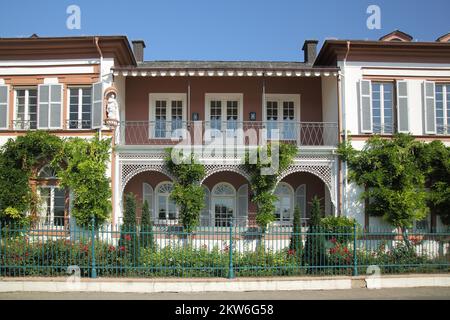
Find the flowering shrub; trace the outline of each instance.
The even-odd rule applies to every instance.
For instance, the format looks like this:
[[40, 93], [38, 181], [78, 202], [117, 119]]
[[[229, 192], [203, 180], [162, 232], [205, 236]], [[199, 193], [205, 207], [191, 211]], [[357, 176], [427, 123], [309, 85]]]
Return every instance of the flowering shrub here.
[[335, 244], [335, 246], [329, 249], [329, 262], [333, 265], [347, 265], [351, 264], [353, 256], [353, 253], [349, 250], [347, 246], [340, 243], [334, 238], [330, 241]]

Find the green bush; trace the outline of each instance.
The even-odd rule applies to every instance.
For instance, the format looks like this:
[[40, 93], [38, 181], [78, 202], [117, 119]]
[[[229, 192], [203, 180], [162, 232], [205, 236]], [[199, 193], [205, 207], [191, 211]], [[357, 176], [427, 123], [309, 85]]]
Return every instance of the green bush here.
[[[343, 244], [347, 244], [352, 241], [353, 241], [354, 237], [354, 226], [356, 222], [355, 219], [342, 216], [336, 217], [332, 216], [328, 216], [320, 219], [320, 226], [322, 230], [330, 235], [326, 237], [328, 241], [329, 240], [335, 239], [338, 243]], [[361, 228], [357, 224], [357, 232]]]

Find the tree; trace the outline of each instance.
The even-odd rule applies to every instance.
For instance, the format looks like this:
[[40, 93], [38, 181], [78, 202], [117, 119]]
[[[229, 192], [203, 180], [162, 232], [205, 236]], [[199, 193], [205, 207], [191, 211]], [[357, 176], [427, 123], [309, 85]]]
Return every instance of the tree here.
[[165, 160], [165, 164], [169, 171], [175, 178], [173, 190], [172, 191], [170, 197], [177, 204], [179, 211], [179, 218], [184, 228], [187, 232], [191, 232], [199, 223], [200, 213], [204, 206], [204, 191], [200, 183], [205, 174], [204, 166], [196, 161], [193, 153], [189, 155], [189, 161], [180, 163], [176, 163], [172, 158], [172, 149], [168, 149]]
[[300, 209], [297, 205], [294, 210], [293, 228], [293, 232], [291, 236], [289, 250], [293, 251], [296, 256], [300, 258], [302, 255], [303, 248], [303, 244], [301, 230], [302, 225], [301, 220], [301, 213]]
[[322, 210], [320, 200], [317, 196], [314, 196], [311, 203], [311, 214], [309, 226], [306, 238], [305, 246], [303, 254], [303, 263], [309, 266], [308, 271], [312, 273], [316, 268], [321, 266], [326, 265], [326, 245], [325, 247], [326, 241], [325, 236], [322, 232], [320, 225], [321, 218], [322, 214]]
[[372, 215], [381, 216], [392, 225], [401, 229], [405, 242], [409, 245], [408, 237], [406, 233], [416, 220], [421, 220], [426, 217], [428, 210], [426, 202], [427, 196], [425, 189], [425, 176], [418, 162], [418, 156], [423, 148], [422, 144], [414, 140], [412, 136], [405, 134], [397, 134], [391, 139], [383, 139], [378, 136], [374, 136], [369, 139], [361, 151], [354, 150], [349, 142], [341, 144], [338, 151], [343, 160], [347, 162], [350, 169], [350, 179], [365, 189], [362, 195], [362, 199], [366, 200], [368, 213]]
[[440, 216], [443, 223], [450, 226], [450, 147], [446, 147], [442, 142], [443, 141], [435, 140], [430, 143], [423, 143], [421, 151], [418, 155], [418, 161], [425, 175], [425, 185], [428, 189], [427, 203], [431, 211], [432, 212]]
[[[250, 176], [251, 188], [253, 192], [252, 200], [258, 207], [256, 221], [264, 233], [268, 225], [275, 220], [275, 207], [274, 203], [277, 198], [273, 193], [277, 184], [280, 174], [292, 164], [294, 157], [298, 154], [298, 149], [296, 145], [285, 143], [278, 143], [272, 142], [266, 146], [258, 147], [256, 151], [256, 159], [251, 159], [251, 153], [246, 151], [245, 163], [245, 167]], [[271, 163], [273, 150], [278, 150], [278, 158], [274, 160], [278, 161], [278, 166]], [[272, 173], [262, 174], [264, 170], [270, 167], [272, 164], [276, 169]], [[263, 162], [262, 155], [267, 155], [267, 160]]]
[[0, 220], [4, 223], [17, 222], [21, 223], [26, 221], [25, 213], [30, 212], [35, 218], [39, 205], [37, 194], [30, 188], [29, 180], [36, 178], [37, 174], [42, 167], [50, 163], [53, 159], [54, 155], [59, 153], [63, 145], [63, 141], [58, 137], [43, 131], [31, 131], [22, 136], [19, 136], [15, 139], [10, 139], [0, 148]]
[[136, 197], [133, 193], [129, 193], [125, 195], [125, 205], [123, 218], [123, 222], [121, 228], [121, 235], [119, 243], [120, 249], [129, 255], [134, 254], [136, 241]]
[[144, 248], [155, 248], [154, 238], [153, 233], [153, 222], [151, 221], [150, 214], [149, 205], [146, 199], [142, 207], [141, 219], [140, 230], [140, 245]]
[[58, 168], [57, 174], [60, 179], [60, 185], [69, 188], [73, 194], [71, 215], [75, 218], [78, 225], [89, 226], [93, 215], [95, 218], [96, 227], [108, 220], [111, 209], [111, 192], [110, 181], [106, 174], [108, 166], [111, 139], [99, 139], [98, 135], [90, 140], [78, 138], [70, 138], [66, 140], [60, 153], [56, 155], [53, 161], [54, 166]]

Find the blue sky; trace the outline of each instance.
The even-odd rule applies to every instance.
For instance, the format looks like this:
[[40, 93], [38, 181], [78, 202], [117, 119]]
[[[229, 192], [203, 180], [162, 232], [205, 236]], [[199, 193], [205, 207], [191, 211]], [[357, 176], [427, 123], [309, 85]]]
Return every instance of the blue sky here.
[[[296, 61], [304, 59], [301, 49], [304, 39], [317, 39], [322, 41], [327, 38], [350, 39], [375, 39], [395, 29], [399, 29], [410, 34], [419, 41], [433, 41], [439, 36], [450, 31], [450, 0], [409, 1], [405, 0], [308, 0], [279, 0], [275, 1], [255, 0], [139, 0], [124, 0], [120, 1], [104, 0], [46, 0], [32, 1], [16, 0], [12, 1], [0, 0], [0, 37], [25, 37], [35, 33], [41, 36], [126, 35], [130, 39], [144, 39], [147, 45], [145, 57], [148, 60], [174, 60], [183, 59], [206, 60], [275, 60]], [[67, 30], [66, 25], [66, 8], [73, 3], [81, 8], [81, 30]], [[381, 10], [381, 30], [369, 30], [366, 26], [367, 15], [366, 10], [370, 4], [378, 5]]]

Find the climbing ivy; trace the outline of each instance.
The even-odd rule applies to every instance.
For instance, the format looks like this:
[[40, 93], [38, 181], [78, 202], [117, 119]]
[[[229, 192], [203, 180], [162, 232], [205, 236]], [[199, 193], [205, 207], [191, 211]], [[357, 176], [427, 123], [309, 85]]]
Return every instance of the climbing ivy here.
[[[276, 197], [273, 193], [280, 175], [285, 170], [292, 164], [294, 158], [298, 152], [297, 146], [293, 144], [283, 143], [271, 143], [266, 146], [257, 148], [256, 153], [249, 151], [246, 152], [244, 167], [249, 174], [252, 193], [252, 201], [258, 206], [256, 221], [263, 230], [267, 229], [267, 225], [275, 220], [274, 214]], [[272, 162], [272, 152], [277, 149], [279, 153], [278, 160], [278, 167]], [[274, 165], [274, 170], [268, 174], [263, 174], [264, 170], [272, 165]]]
[[[35, 214], [38, 208], [39, 203], [30, 186], [30, 179], [34, 179], [41, 168], [52, 160], [54, 155], [61, 151], [63, 143], [61, 139], [42, 131], [34, 131], [22, 136], [19, 136], [15, 139], [10, 138], [0, 149], [0, 219], [3, 223], [18, 222], [27, 222], [28, 218], [24, 215], [28, 212]], [[30, 220], [36, 216], [29, 216]]]
[[205, 195], [200, 183], [205, 175], [205, 170], [203, 165], [199, 163], [193, 154], [188, 155], [190, 161], [178, 161], [182, 159], [173, 159], [178, 156], [172, 152], [172, 149], [166, 149], [165, 164], [168, 170], [175, 180], [173, 189], [171, 193], [170, 198], [175, 201], [179, 209], [179, 218], [184, 228], [187, 232], [191, 232], [199, 223], [200, 212], [204, 207], [204, 199]]
[[426, 203], [427, 195], [425, 188], [426, 175], [423, 169], [424, 164], [420, 164], [420, 155], [424, 149], [423, 143], [416, 141], [412, 136], [405, 134], [397, 134], [391, 139], [384, 139], [378, 136], [374, 136], [369, 139], [362, 150], [355, 150], [349, 142], [340, 144], [338, 152], [343, 160], [347, 161], [350, 171], [350, 179], [365, 189], [361, 197], [366, 200], [368, 213], [372, 215], [381, 216], [392, 225], [401, 228], [404, 234], [407, 228], [412, 227], [414, 220], [420, 220], [426, 217], [428, 210]]
[[53, 165], [58, 167], [58, 174], [61, 186], [69, 188], [73, 195], [71, 215], [76, 219], [78, 225], [85, 226], [90, 225], [92, 217], [95, 217], [96, 225], [102, 224], [109, 218], [109, 214], [111, 210], [111, 194], [110, 181], [106, 174], [110, 153], [110, 149], [111, 139], [99, 139], [98, 135], [90, 140], [78, 138], [70, 138], [65, 141], [60, 153], [56, 155], [53, 161]]

